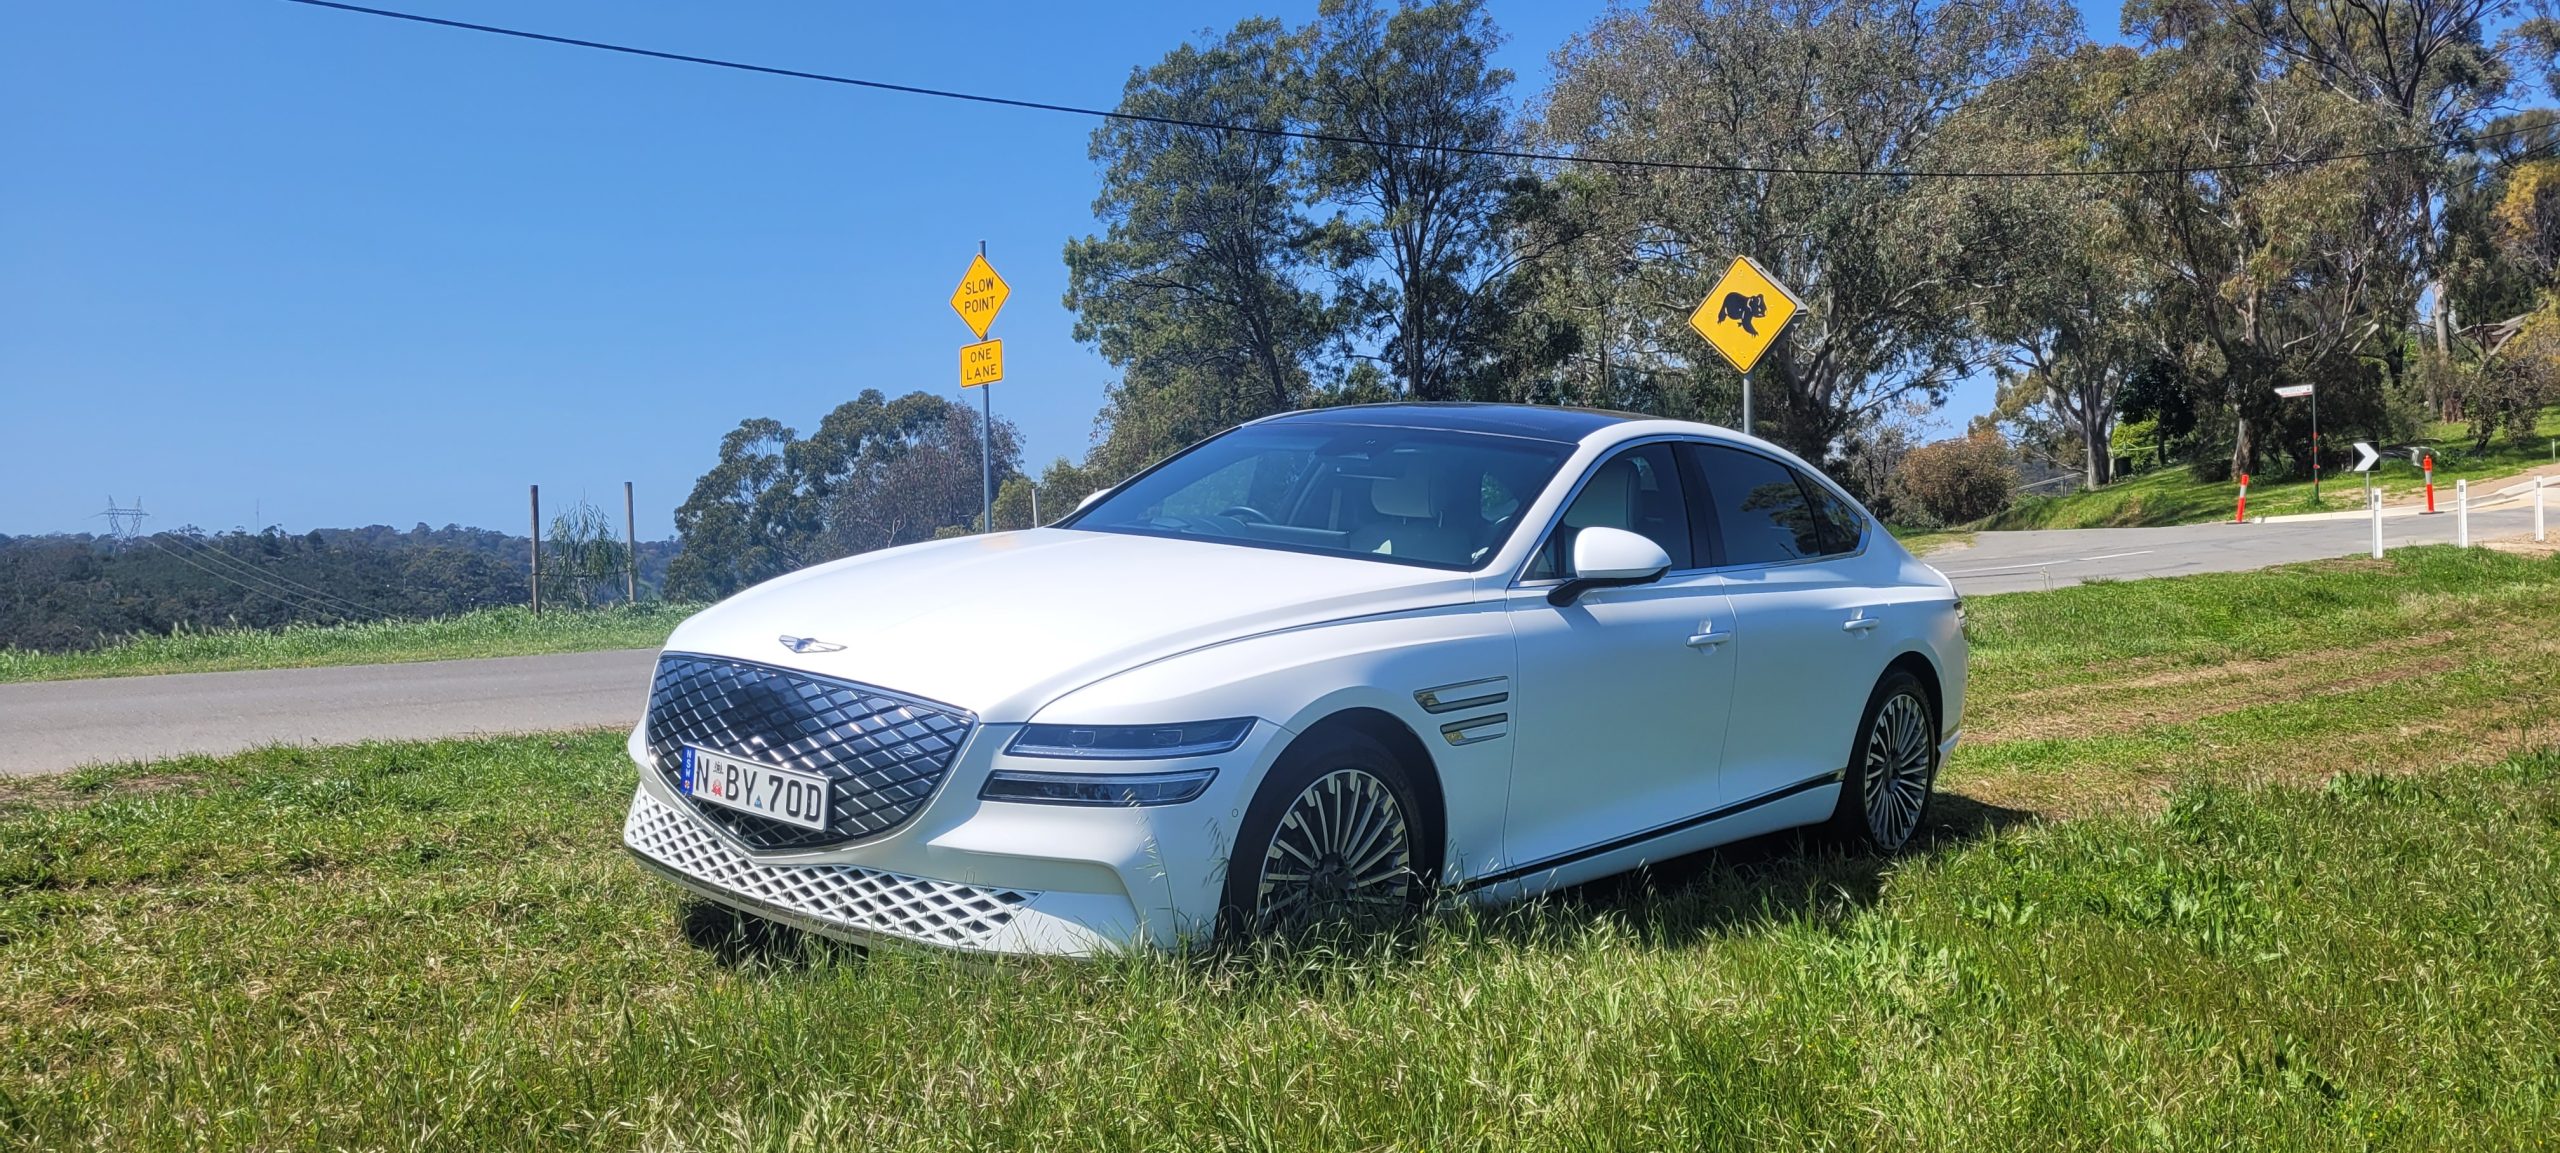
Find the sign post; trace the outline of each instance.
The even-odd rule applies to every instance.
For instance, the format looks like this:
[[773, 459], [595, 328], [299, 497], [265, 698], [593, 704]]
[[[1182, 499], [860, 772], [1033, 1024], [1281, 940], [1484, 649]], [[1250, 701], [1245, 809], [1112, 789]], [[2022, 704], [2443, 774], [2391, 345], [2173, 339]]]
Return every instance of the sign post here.
[[2279, 387], [2274, 390], [2277, 396], [2285, 399], [2310, 398], [2312, 426], [2311, 441], [2311, 456], [2314, 484], [2314, 505], [2320, 502], [2321, 475], [2320, 446], [2316, 384], [2307, 384]]
[[1742, 375], [1741, 431], [1749, 436], [1754, 430], [1751, 372], [1790, 321], [1805, 308], [1801, 300], [1747, 256], [1738, 256], [1687, 322]]
[[987, 261], [983, 241], [950, 300], [952, 308], [979, 339], [978, 343], [962, 346], [960, 357], [961, 387], [982, 387], [982, 532], [994, 532], [992, 516], [992, 384], [1003, 378], [1002, 341], [988, 339], [987, 332], [1009, 296], [1009, 287]]
[[2372, 471], [2380, 460], [2380, 453], [2368, 442], [2358, 441], [2353, 443], [2358, 458], [2349, 468], [2358, 475], [2369, 503], [2376, 494], [2372, 482]]

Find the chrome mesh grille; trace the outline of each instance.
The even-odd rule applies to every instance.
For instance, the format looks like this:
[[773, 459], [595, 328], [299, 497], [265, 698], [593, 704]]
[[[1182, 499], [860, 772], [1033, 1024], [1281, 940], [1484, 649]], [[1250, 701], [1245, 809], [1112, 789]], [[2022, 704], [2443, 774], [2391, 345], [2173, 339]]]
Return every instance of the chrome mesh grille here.
[[936, 788], [975, 722], [967, 712], [870, 686], [821, 678], [744, 661], [670, 652], [657, 665], [646, 725], [646, 740], [667, 783], [681, 795], [681, 747], [687, 744], [751, 761], [811, 772], [829, 780], [829, 828], [817, 831], [689, 799], [696, 811], [754, 850], [782, 850], [819, 847], [886, 832], [913, 817]]
[[644, 791], [634, 797], [623, 836], [628, 848], [677, 873], [722, 890], [832, 924], [946, 947], [983, 948], [1037, 893], [936, 881], [848, 865], [759, 865]]

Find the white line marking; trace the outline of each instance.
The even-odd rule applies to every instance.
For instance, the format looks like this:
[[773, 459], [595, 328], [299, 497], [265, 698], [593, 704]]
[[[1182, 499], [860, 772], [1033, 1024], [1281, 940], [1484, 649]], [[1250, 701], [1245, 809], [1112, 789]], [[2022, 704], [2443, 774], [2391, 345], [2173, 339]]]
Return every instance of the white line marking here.
[[1982, 575], [2015, 572], [2030, 572], [2055, 566], [2100, 561], [2149, 554], [2157, 550], [2144, 549], [2096, 556], [2045, 561], [2023, 562], [2012, 565], [1962, 570], [1940, 570], [1942, 574], [1951, 577], [1959, 575]]

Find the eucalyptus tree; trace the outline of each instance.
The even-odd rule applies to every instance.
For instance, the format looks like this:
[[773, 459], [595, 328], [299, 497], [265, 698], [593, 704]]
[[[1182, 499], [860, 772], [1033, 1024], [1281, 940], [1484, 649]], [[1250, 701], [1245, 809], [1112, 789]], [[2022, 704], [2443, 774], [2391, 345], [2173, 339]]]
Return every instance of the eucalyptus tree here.
[[1205, 43], [1181, 45], [1154, 65], [1134, 70], [1117, 110], [1145, 119], [1110, 120], [1092, 134], [1090, 152], [1103, 174], [1093, 211], [1106, 230], [1066, 245], [1069, 286], [1064, 302], [1076, 315], [1075, 334], [1122, 372], [1106, 401], [1100, 456], [1108, 472], [1120, 476], [1167, 450], [1238, 421], [1298, 406], [1312, 394], [1313, 360], [1341, 324], [1317, 287], [1328, 235], [1306, 214], [1295, 176], [1296, 142], [1279, 134], [1295, 123], [1297, 104], [1290, 76], [1297, 40], [1279, 22], [1256, 17]]
[[1932, 167], [1952, 115], [1985, 87], [2075, 43], [2078, 25], [2071, 7], [2051, 0], [1915, 3], [1904, 0], [1710, 0], [1706, 3], [1657, 0], [1646, 7], [1613, 11], [1559, 53], [1557, 77], [1539, 115], [1542, 136], [1587, 158], [1689, 161], [1695, 168], [1612, 168], [1602, 174], [1629, 242], [1635, 287], [1614, 323], [1645, 330], [1634, 342], [1678, 350], [1694, 364], [1713, 355], [1679, 328], [1734, 254], [1751, 254], [1803, 297], [1808, 307], [1753, 377], [1776, 426], [1760, 430], [1810, 458], [1827, 456], [1850, 433], [1909, 399], [1942, 404], [1947, 389], [1977, 365], [1974, 316], [1993, 291], [1996, 273], [1968, 240], [1986, 226], [1977, 201], [1901, 172]]
[[1384, 331], [1383, 357], [1409, 399], [1457, 399], [1466, 370], [1491, 358], [1517, 303], [1506, 290], [1519, 259], [1503, 217], [1513, 198], [1536, 195], [1539, 183], [1517, 163], [1493, 154], [1518, 146], [1506, 93], [1514, 75], [1490, 62], [1502, 39], [1478, 0], [1383, 5], [1374, 0], [1326, 0], [1303, 37], [1297, 84], [1305, 126], [1314, 136], [1301, 153], [1309, 201], [1343, 210], [1356, 271], [1376, 267], [1384, 277], [1354, 286], [1361, 319]]
[[[828, 413], [808, 438], [770, 418], [747, 419], [722, 439], [717, 460], [674, 514], [681, 550], [667, 570], [670, 597], [715, 600], [769, 578], [824, 560], [933, 538], [941, 530], [973, 527], [981, 511], [979, 414], [968, 406], [920, 390], [892, 400], [877, 390], [866, 390]], [[994, 473], [1001, 481], [1019, 472], [1019, 436], [1011, 424], [1000, 419], [993, 428]]]

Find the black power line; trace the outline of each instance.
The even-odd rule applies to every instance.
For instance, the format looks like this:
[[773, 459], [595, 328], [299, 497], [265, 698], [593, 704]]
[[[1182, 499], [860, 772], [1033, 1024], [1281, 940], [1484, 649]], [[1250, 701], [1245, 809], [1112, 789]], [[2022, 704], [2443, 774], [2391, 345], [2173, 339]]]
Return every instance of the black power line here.
[[1423, 151], [1460, 156], [1626, 168], [1735, 174], [1897, 178], [2052, 179], [2196, 174], [2298, 167], [2471, 147], [2531, 130], [2531, 126], [2461, 136], [2445, 141], [2291, 159], [2176, 166], [2090, 169], [1988, 170], [1874, 169], [1814, 167], [1794, 168], [1712, 162], [1622, 158], [1509, 149], [1398, 142], [1304, 130], [1193, 120], [909, 85], [584, 39], [327, 0], [286, 0], [291, 3], [458, 30], [674, 62], [856, 87], [864, 89], [1127, 122], [1396, 150]]

